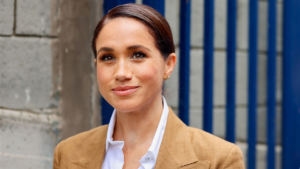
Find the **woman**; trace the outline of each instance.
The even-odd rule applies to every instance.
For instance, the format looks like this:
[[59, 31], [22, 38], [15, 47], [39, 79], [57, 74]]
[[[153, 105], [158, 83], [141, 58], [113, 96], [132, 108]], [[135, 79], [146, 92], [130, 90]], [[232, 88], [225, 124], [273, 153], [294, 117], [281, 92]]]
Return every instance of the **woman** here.
[[77, 135], [63, 141], [57, 146], [54, 156], [54, 168], [70, 169], [85, 168], [93, 169], [97, 168], [112, 169], [150, 169], [154, 168], [158, 169], [179, 168], [187, 169], [194, 168], [204, 169], [213, 168], [244, 168], [242, 153], [238, 147], [201, 130], [188, 127], [180, 121], [168, 106], [166, 100], [161, 96], [163, 82], [169, 78], [174, 68], [176, 61], [176, 57], [171, 30], [166, 20], [155, 10], [147, 6], [135, 4], [125, 4], [113, 9], [100, 21], [95, 30], [92, 46], [95, 57], [95, 65], [97, 69], [97, 77], [100, 93], [115, 109], [111, 118], [109, 125], [105, 125]]

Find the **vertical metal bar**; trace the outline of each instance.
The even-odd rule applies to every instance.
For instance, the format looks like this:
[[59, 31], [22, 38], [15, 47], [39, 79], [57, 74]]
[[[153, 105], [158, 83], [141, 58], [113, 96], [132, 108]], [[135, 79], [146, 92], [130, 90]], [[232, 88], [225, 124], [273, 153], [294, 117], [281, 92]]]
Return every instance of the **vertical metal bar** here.
[[[113, 112], [113, 108], [102, 96], [100, 102], [101, 106], [102, 124], [108, 124], [110, 120], [111, 116]], [[107, 14], [109, 10], [119, 5], [127, 3], [133, 3], [136, 1], [134, 0], [104, 0], [104, 5], [103, 3], [104, 9], [104, 14]]]
[[102, 125], [108, 124], [109, 122], [114, 109], [102, 96], [101, 98], [101, 109], [102, 121]]
[[120, 5], [128, 3], [135, 3], [135, 0], [117, 0], [117, 5]]
[[104, 0], [103, 5], [104, 9], [103, 12], [104, 10], [104, 15], [106, 15], [110, 9], [115, 8], [113, 7], [117, 6], [117, 1], [115, 0]]
[[163, 16], [164, 16], [165, 10], [165, 0], [143, 0], [143, 4], [146, 5], [150, 6], [155, 9]]
[[267, 154], [267, 168], [270, 169], [275, 169], [275, 155], [276, 133], [276, 80], [276, 0], [269, 0], [268, 3], [268, 51], [267, 72], [267, 76], [268, 74], [267, 81], [267, 143], [268, 147]]
[[257, 62], [258, 30], [258, 0], [250, 0], [249, 3], [249, 48], [248, 75], [248, 160], [247, 165], [248, 163], [248, 169], [255, 169], [256, 167], [256, 137], [257, 126], [256, 128], [257, 123], [256, 118], [257, 120]]
[[292, 98], [292, 91], [290, 87], [292, 76], [291, 71], [289, 67], [293, 59], [291, 58], [293, 50], [292, 45], [293, 45], [292, 40], [293, 33], [292, 32], [293, 23], [292, 16], [293, 18], [291, 10], [292, 8], [292, 0], [284, 0], [283, 5], [283, 58], [282, 62], [283, 70], [282, 93], [282, 148], [282, 169], [288, 168], [292, 168], [292, 164], [290, 159], [293, 159], [292, 153], [293, 151], [291, 146], [293, 137], [292, 134], [293, 123], [292, 122], [293, 119], [292, 114], [292, 107], [289, 102], [289, 98]]
[[235, 141], [235, 96], [236, 64], [236, 34], [237, 8], [237, 0], [228, 0], [227, 3], [227, 70], [226, 74], [227, 78], [226, 83], [226, 140], [231, 142], [234, 143]]
[[212, 134], [213, 128], [213, 57], [214, 47], [213, 49], [214, 41], [214, 0], [205, 0], [204, 3], [204, 82], [203, 89], [204, 93], [203, 98], [203, 129], [208, 132]]
[[179, 82], [179, 116], [182, 121], [187, 125], [189, 125], [189, 98], [190, 76], [190, 26], [191, 0], [181, 0], [180, 11], [180, 60], [179, 64], [180, 69]]
[[282, 147], [283, 145], [282, 154], [282, 169], [299, 168], [300, 164], [300, 133], [299, 135], [300, 127], [300, 72], [300, 47], [300, 16], [300, 0], [284, 0], [283, 5], [283, 63], [282, 61], [283, 70], [282, 107]]

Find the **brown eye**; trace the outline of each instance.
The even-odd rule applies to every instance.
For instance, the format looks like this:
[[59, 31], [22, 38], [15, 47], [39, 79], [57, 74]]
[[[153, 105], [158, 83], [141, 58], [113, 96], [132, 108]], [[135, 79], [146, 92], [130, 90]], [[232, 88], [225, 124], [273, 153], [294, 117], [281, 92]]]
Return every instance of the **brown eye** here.
[[142, 52], [135, 52], [134, 54], [133, 52], [132, 58], [135, 59], [141, 59], [146, 57], [146, 55]]
[[113, 56], [109, 55], [105, 55], [101, 57], [101, 60], [104, 61], [108, 61], [115, 60], [115, 58]]

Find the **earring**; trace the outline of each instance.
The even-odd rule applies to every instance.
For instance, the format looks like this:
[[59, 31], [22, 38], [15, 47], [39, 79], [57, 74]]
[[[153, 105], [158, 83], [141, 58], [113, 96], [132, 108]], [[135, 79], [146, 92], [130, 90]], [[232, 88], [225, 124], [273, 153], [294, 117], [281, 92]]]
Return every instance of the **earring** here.
[[163, 79], [166, 80], [170, 78], [170, 75], [167, 75], [166, 77], [165, 75]]

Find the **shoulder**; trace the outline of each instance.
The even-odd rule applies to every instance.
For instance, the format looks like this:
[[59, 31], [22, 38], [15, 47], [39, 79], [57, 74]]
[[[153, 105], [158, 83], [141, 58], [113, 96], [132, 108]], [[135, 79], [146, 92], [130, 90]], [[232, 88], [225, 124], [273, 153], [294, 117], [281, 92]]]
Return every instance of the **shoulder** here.
[[107, 131], [108, 125], [104, 125], [90, 130], [85, 132], [80, 133], [74, 136], [68, 138], [60, 142], [56, 147], [54, 153], [53, 169], [63, 168], [67, 166], [69, 161], [77, 159], [83, 157], [88, 157], [86, 158], [87, 160], [90, 155], [91, 154], [95, 154], [103, 152], [105, 152], [106, 135]]
[[95, 141], [99, 141], [99, 139], [105, 139], [106, 141], [106, 137], [108, 126], [109, 125], [103, 125], [87, 131], [77, 134], [68, 138], [64, 140], [60, 143], [62, 147], [63, 146], [77, 144], [82, 144], [89, 143]]
[[76, 151], [80, 150], [80, 149], [88, 146], [89, 145], [97, 144], [100, 145], [104, 144], [105, 146], [106, 141], [106, 137], [108, 126], [109, 125], [104, 125], [93, 129], [77, 134], [62, 141], [58, 144], [56, 149], [59, 149], [60, 152], [72, 152], [73, 150]]
[[196, 155], [197, 156], [199, 160], [207, 160], [211, 162], [211, 167], [214, 168], [235, 168], [239, 169], [240, 168], [244, 168], [243, 156], [241, 151], [239, 147], [234, 144], [224, 140], [218, 137], [199, 129], [194, 128], [190, 127], [187, 127], [187, 128], [189, 132], [191, 143]]
[[187, 127], [187, 128], [189, 132], [190, 138], [193, 145], [200, 146], [208, 147], [210, 149], [214, 147], [223, 147], [226, 149], [230, 148], [231, 147], [235, 145], [231, 143], [224, 140], [223, 139], [211, 134], [200, 129], [195, 128], [191, 127]]

